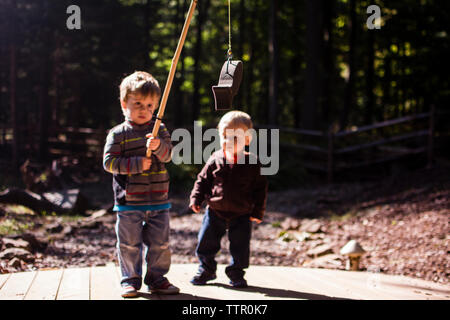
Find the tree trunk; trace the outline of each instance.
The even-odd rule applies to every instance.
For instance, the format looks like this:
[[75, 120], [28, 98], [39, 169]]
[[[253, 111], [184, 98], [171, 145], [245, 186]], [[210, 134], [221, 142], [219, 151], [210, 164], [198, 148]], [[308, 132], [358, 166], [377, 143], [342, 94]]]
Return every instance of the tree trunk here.
[[54, 128], [59, 127], [59, 117], [60, 119], [59, 113], [61, 81], [62, 76], [61, 67], [62, 69], [61, 62], [62, 50], [61, 41], [61, 37], [56, 35], [56, 39], [55, 52], [53, 61], [52, 82], [54, 88], [54, 92], [55, 92], [54, 96], [52, 100], [51, 115], [51, 127]]
[[144, 68], [147, 72], [150, 68], [149, 50], [150, 42], [150, 16], [152, 9], [151, 3], [152, 1], [151, 0], [147, 0], [147, 1], [144, 8], [144, 40], [143, 38], [144, 44], [143, 56], [144, 62]]
[[199, 91], [200, 87], [200, 77], [201, 79], [200, 69], [202, 50], [202, 35], [203, 27], [210, 3], [210, 0], [205, 0], [200, 3], [199, 8], [199, 12], [197, 17], [196, 42], [194, 54], [194, 71], [193, 96], [192, 103], [193, 117], [194, 121], [198, 119], [200, 114], [200, 95]]
[[269, 90], [269, 113], [268, 120], [269, 124], [276, 125], [278, 122], [278, 84], [279, 62], [279, 54], [277, 36], [276, 32], [277, 28], [277, 16], [278, 8], [276, 0], [271, 0], [270, 6], [269, 21], [269, 45], [270, 67]]
[[40, 160], [43, 161], [47, 160], [48, 154], [48, 142], [49, 110], [49, 87], [50, 83], [49, 78], [51, 48], [50, 39], [50, 29], [48, 25], [48, 2], [44, 1], [42, 10], [43, 16], [43, 23], [42, 28], [43, 36], [43, 40], [47, 47], [44, 49], [40, 67], [40, 79], [39, 102], [39, 147], [38, 152]]
[[399, 69], [400, 61], [398, 52], [399, 44], [398, 42], [394, 42], [397, 47], [397, 53], [395, 53], [394, 62], [395, 60], [395, 67], [392, 68], [392, 74], [394, 79], [395, 87], [392, 95], [394, 106], [394, 117], [400, 117], [400, 93], [399, 78], [400, 80], [399, 73]]
[[298, 0], [294, 2], [293, 14], [291, 18], [291, 23], [294, 34], [292, 40], [292, 45], [295, 53], [291, 60], [291, 68], [290, 68], [292, 80], [292, 108], [294, 125], [295, 129], [300, 127], [301, 113], [300, 115], [301, 107], [301, 90], [302, 86], [301, 79], [301, 75], [302, 69], [301, 65], [303, 57], [301, 53], [302, 51], [300, 37], [298, 37], [298, 33], [301, 29], [302, 21], [302, 9]]
[[334, 87], [335, 69], [335, 65], [333, 45], [333, 21], [335, 14], [335, 0], [325, 0], [324, 17], [324, 85], [324, 98], [322, 112], [322, 120], [324, 129], [328, 129], [330, 125], [330, 113], [332, 112], [333, 102]]
[[[180, 76], [174, 78], [173, 92], [175, 93], [175, 99], [176, 103], [174, 115], [174, 124], [176, 128], [182, 126], [185, 120], [185, 114], [184, 110], [185, 106], [184, 101], [184, 94], [181, 90], [181, 86], [184, 81], [185, 75], [185, 70], [184, 55], [183, 50], [180, 54], [179, 64], [180, 66]], [[177, 9], [176, 20], [175, 24], [177, 27], [177, 31], [182, 29], [184, 21], [183, 19], [186, 9], [186, 0], [177, 0]], [[180, 5], [182, 1], [183, 5]]]
[[350, 32], [349, 49], [348, 62], [349, 72], [349, 76], [346, 89], [344, 103], [344, 109], [341, 114], [340, 129], [344, 131], [348, 123], [349, 118], [349, 114], [354, 104], [354, 87], [355, 65], [355, 56], [356, 34], [357, 25], [356, 18], [356, 0], [350, 0], [350, 21], [349, 28]]
[[17, 118], [16, 99], [16, 47], [13, 42], [10, 46], [10, 106], [11, 122], [13, 131], [12, 154], [12, 165], [14, 169], [18, 168], [18, 156], [19, 150], [18, 152], [19, 140], [19, 130]]
[[17, 9], [16, 8], [16, 3], [14, 0], [10, 1], [10, 2], [11, 12], [10, 10], [11, 24], [11, 29], [9, 45], [10, 65], [10, 119], [13, 132], [12, 151], [12, 164], [13, 170], [18, 170], [19, 166], [19, 130], [17, 118], [16, 98], [16, 94], [17, 64], [17, 51], [15, 41], [15, 31], [16, 27], [15, 25]]
[[180, 67], [180, 77], [176, 81], [176, 93], [177, 91], [176, 100], [176, 110], [175, 114], [174, 121], [175, 126], [179, 127], [189, 123], [190, 121], [189, 117], [185, 114], [188, 114], [185, 109], [187, 105], [188, 105], [186, 101], [186, 97], [184, 93], [181, 89], [181, 85], [182, 85], [185, 79], [185, 63], [183, 57], [183, 53], [180, 54], [181, 60], [179, 63]]
[[400, 52], [400, 58], [399, 56], [400, 66], [399, 68], [400, 72], [399, 85], [400, 93], [401, 115], [402, 116], [406, 116], [407, 114], [406, 106], [407, 96], [407, 84], [405, 80], [406, 71], [405, 70], [406, 61], [405, 60], [405, 43], [403, 42], [399, 44]]
[[306, 16], [306, 64], [305, 87], [305, 101], [302, 110], [302, 127], [306, 129], [316, 129], [316, 123], [317, 111], [319, 108], [321, 73], [320, 63], [322, 59], [322, 25], [323, 0], [306, 0], [306, 8], [305, 12]]
[[366, 86], [366, 95], [367, 101], [365, 113], [365, 123], [368, 124], [372, 123], [374, 118], [374, 30], [367, 30], [368, 34], [368, 42], [367, 63]]
[[[0, 88], [5, 88], [8, 86], [7, 81], [5, 78], [8, 72], [9, 60], [7, 56], [8, 43], [7, 40], [7, 35], [4, 31], [0, 35]], [[3, 145], [5, 144], [6, 128], [6, 124], [8, 123], [8, 119], [6, 109], [7, 109], [7, 105], [4, 100], [4, 95], [2, 91], [0, 91], [0, 118], [1, 130], [0, 134], [1, 144]], [[0, 17], [3, 21], [7, 21], [5, 16], [7, 15], [3, 11]]]
[[391, 40], [387, 39], [386, 47], [388, 53], [384, 59], [383, 63], [384, 71], [383, 82], [382, 80], [383, 86], [383, 94], [382, 105], [379, 111], [379, 118], [378, 120], [382, 121], [386, 119], [386, 110], [388, 110], [391, 103], [391, 82], [392, 78], [391, 65], [391, 54], [389, 49], [391, 45]]
[[[251, 36], [249, 42], [249, 51], [248, 53], [250, 58], [247, 64], [247, 68], [244, 64], [244, 69], [247, 73], [244, 73], [244, 79], [246, 91], [246, 104], [250, 114], [255, 115], [257, 114], [256, 110], [253, 105], [253, 98], [252, 91], [253, 93], [252, 87], [254, 76], [253, 70], [254, 68], [254, 61], [255, 57], [254, 56], [256, 42], [255, 44], [255, 37]], [[256, 1], [253, 1], [251, 7], [250, 5], [251, 11], [251, 15], [249, 29], [251, 35], [255, 27], [256, 15]]]
[[20, 204], [30, 208], [37, 213], [40, 214], [44, 211], [48, 213], [54, 212], [60, 214], [76, 213], [77, 214], [84, 214], [88, 206], [87, 199], [81, 195], [79, 189], [71, 189], [59, 191], [47, 192], [43, 194], [34, 193], [32, 191], [15, 188], [11, 188], [0, 192], [0, 203], [5, 203]]
[[[237, 53], [235, 60], [242, 60], [244, 53], [244, 44], [246, 39], [245, 20], [246, 15], [245, 4], [245, 0], [241, 0], [239, 10], [239, 44], [237, 50], [235, 50]], [[243, 106], [244, 96], [248, 93], [245, 89], [243, 84], [235, 98], [235, 102], [238, 107], [243, 108], [241, 109], [248, 112], [248, 106]]]

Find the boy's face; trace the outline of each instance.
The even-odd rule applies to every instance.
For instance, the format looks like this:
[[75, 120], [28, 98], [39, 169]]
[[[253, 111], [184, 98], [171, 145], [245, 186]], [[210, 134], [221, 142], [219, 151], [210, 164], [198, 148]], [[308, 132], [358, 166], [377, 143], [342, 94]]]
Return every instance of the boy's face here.
[[121, 105], [125, 115], [132, 121], [137, 124], [143, 124], [151, 120], [152, 116], [158, 105], [159, 99], [157, 96], [152, 95], [144, 96], [137, 94], [129, 94], [127, 100], [128, 101], [121, 101]]
[[242, 124], [237, 126], [230, 126], [226, 127], [223, 133], [222, 140], [222, 147], [230, 154], [236, 155], [243, 152], [246, 145], [250, 145], [251, 137], [247, 132], [248, 128]]

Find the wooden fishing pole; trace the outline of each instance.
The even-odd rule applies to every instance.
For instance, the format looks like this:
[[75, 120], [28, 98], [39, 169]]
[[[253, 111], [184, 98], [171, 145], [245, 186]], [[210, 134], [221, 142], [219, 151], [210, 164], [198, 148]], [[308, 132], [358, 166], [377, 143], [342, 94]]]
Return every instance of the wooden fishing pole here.
[[[174, 55], [166, 84], [161, 100], [160, 106], [152, 132], [152, 136], [156, 137], [161, 123], [162, 118], [164, 114], [165, 108], [170, 91], [176, 69], [180, 54], [184, 44], [191, 20], [197, 4], [197, 0], [192, 0], [190, 6], [182, 32]], [[147, 147], [146, 157], [151, 158], [152, 151]]]

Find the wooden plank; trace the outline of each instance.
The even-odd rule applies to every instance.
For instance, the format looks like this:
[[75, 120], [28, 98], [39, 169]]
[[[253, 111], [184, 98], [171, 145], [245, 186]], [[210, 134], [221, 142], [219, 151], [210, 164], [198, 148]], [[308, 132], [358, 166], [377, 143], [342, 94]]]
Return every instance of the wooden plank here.
[[109, 265], [102, 267], [91, 267], [90, 296], [90, 300], [122, 300], [121, 293], [121, 288], [118, 279], [115, 265]]
[[[209, 282], [206, 286], [193, 286], [188, 282], [195, 273], [197, 269], [197, 265], [190, 264], [188, 265], [176, 265], [171, 269], [185, 280], [179, 283], [183, 294], [195, 296], [199, 299], [221, 299], [244, 300], [263, 300], [268, 299], [272, 300], [281, 299], [283, 300], [288, 299], [298, 300], [305, 299], [325, 299], [334, 298], [327, 295], [327, 291], [320, 291], [320, 287], [317, 287], [317, 283], [309, 283], [303, 280], [307, 279], [304, 274], [299, 277], [297, 273], [299, 268], [278, 267], [256, 266], [251, 266], [247, 269], [246, 276], [249, 286], [248, 288], [238, 289], [231, 287], [228, 282], [229, 281], [224, 272], [226, 265], [218, 265], [217, 279]], [[171, 297], [167, 296], [170, 299], [177, 299], [176, 296]], [[342, 297], [338, 295], [334, 297]]]
[[[160, 296], [157, 294], [153, 294], [149, 292], [147, 292], [147, 288], [145, 284], [144, 283], [139, 291], [139, 296], [135, 298], [132, 298], [132, 300], [160, 300]], [[121, 280], [121, 275], [120, 266], [115, 266], [117, 281], [119, 287], [119, 291], [121, 288], [120, 282]], [[141, 270], [145, 270], [145, 264], [144, 263]], [[119, 297], [124, 300], [129, 300], [129, 298], [125, 298]]]
[[[269, 299], [256, 290], [245, 288], [239, 289], [233, 288], [229, 283], [230, 279], [226, 276], [225, 271], [226, 265], [219, 264], [216, 271], [217, 279], [211, 281], [211, 285], [203, 286], [196, 286], [192, 285], [194, 292], [200, 297], [210, 297], [214, 299], [223, 300], [254, 300]], [[198, 265], [193, 265], [192, 271], [189, 276], [189, 280], [194, 276], [197, 271]], [[253, 271], [247, 268], [247, 274]]]
[[[367, 299], [380, 299], [376, 297], [379, 296], [383, 299], [402, 299], [414, 300], [435, 299], [446, 299], [450, 298], [450, 289], [448, 286], [440, 285], [427, 281], [401, 276], [388, 275], [380, 273], [368, 272], [357, 272], [337, 270], [321, 269], [314, 269], [313, 271], [321, 274], [321, 276], [333, 279], [346, 279], [346, 285], [353, 286], [358, 285], [362, 287], [361, 289], [367, 293]], [[445, 297], [446, 291], [449, 295], [449, 297]]]
[[428, 113], [430, 112], [424, 113], [393, 119], [377, 123], [370, 125], [362, 126], [355, 130], [350, 130], [338, 132], [334, 135], [340, 137], [358, 133], [384, 127], [390, 126], [423, 118], [429, 117], [430, 113]]
[[55, 130], [53, 131], [60, 133], [74, 132], [76, 133], [95, 134], [102, 134], [106, 133], [106, 130], [96, 129], [91, 128], [73, 127], [58, 127], [53, 129]]
[[[253, 297], [248, 297], [244, 291], [234, 290], [229, 290], [228, 281], [229, 281], [224, 272], [225, 266], [223, 265], [218, 265], [217, 275], [217, 279], [210, 281], [207, 285], [197, 286], [192, 285], [189, 281], [196, 273], [198, 268], [198, 264], [185, 264], [181, 265], [172, 265], [168, 275], [169, 280], [172, 274], [178, 274], [177, 287], [178, 283], [182, 289], [185, 296], [192, 296], [192, 299], [205, 300], [203, 299], [223, 300], [221, 299], [240, 300], [250, 299]], [[171, 299], [176, 298], [175, 296], [165, 296], [164, 299]]]
[[71, 139], [67, 138], [64, 142], [56, 137], [50, 137], [49, 139], [48, 137], [48, 142], [52, 144], [52, 146], [56, 148], [59, 147], [64, 147], [73, 145], [82, 146], [87, 146], [85, 145], [100, 147], [103, 143], [102, 141], [90, 138], [78, 139]]
[[[373, 286], [370, 280], [370, 276], [374, 276], [375, 283], [377, 280], [378, 274], [373, 274], [369, 276], [364, 277], [353, 277], [352, 272], [344, 271], [333, 270], [319, 269], [309, 269], [308, 271], [327, 281], [332, 282], [338, 285], [346, 288], [350, 290], [354, 293], [358, 295], [361, 299], [380, 300], [384, 300], [403, 299], [395, 294], [394, 296], [391, 292], [379, 291], [379, 283], [377, 286]], [[332, 271], [331, 273], [326, 271]]]
[[282, 143], [281, 144], [280, 142], [280, 146], [283, 147], [300, 149], [304, 150], [317, 152], [327, 154], [328, 151], [324, 148], [316, 146], [303, 144]]
[[[239, 289], [231, 287], [225, 274], [225, 265], [219, 264], [217, 272], [217, 279], [204, 286], [193, 286], [189, 281], [197, 271], [198, 264], [174, 264], [167, 275], [168, 279], [182, 290], [179, 295], [156, 295], [145, 292], [145, 287], [141, 290], [139, 300], [149, 299], [154, 300], [160, 299], [167, 300], [185, 300], [206, 299], [235, 300], [296, 299], [392, 299], [439, 299], [446, 300], [450, 299], [450, 286], [412, 278], [368, 272], [357, 272], [323, 269], [261, 266], [249, 266], [245, 276], [250, 287]], [[107, 299], [120, 300], [120, 270], [113, 263], [105, 267], [66, 269], [0, 275], [0, 299], [55, 299]]]
[[279, 272], [284, 272], [284, 269], [280, 268], [276, 269], [259, 266], [250, 266], [245, 277], [249, 286], [249, 290], [253, 290], [263, 296], [261, 299], [280, 300], [306, 300], [308, 296], [302, 292], [298, 291], [298, 287], [290, 284], [287, 285], [278, 278]]
[[401, 146], [388, 146], [384, 145], [386, 146], [379, 146], [378, 149], [384, 153], [402, 154], [403, 155], [413, 153], [415, 153], [416, 148], [412, 148]]
[[256, 129], [278, 129], [283, 132], [290, 133], [294, 133], [298, 134], [305, 135], [320, 137], [324, 137], [327, 135], [323, 133], [323, 132], [315, 130], [311, 130], [294, 128], [283, 127], [267, 125], [254, 125], [255, 130]]
[[413, 132], [401, 135], [399, 135], [383, 139], [381, 139], [371, 142], [342, 148], [335, 151], [335, 154], [340, 154], [357, 151], [389, 143], [394, 142], [396, 142], [416, 137], [428, 135], [428, 130], [420, 130], [422, 131]]
[[24, 300], [55, 300], [58, 289], [62, 278], [63, 270], [61, 269], [54, 270], [38, 271], [37, 270], [37, 274], [29, 290], [26, 295]]
[[89, 294], [90, 268], [74, 268], [72, 269], [64, 269], [60, 286], [57, 295], [56, 300], [90, 300]]
[[7, 274], [0, 274], [0, 290], [6, 282], [10, 276], [11, 274], [9, 273]]
[[281, 284], [286, 285], [286, 287], [301, 294], [306, 299], [317, 300], [340, 299], [363, 299], [363, 297], [344, 287], [339, 286], [331, 282], [316, 276], [308, 271], [308, 268], [290, 268], [286, 267], [277, 271], [275, 276]]
[[11, 275], [3, 286], [0, 291], [0, 300], [23, 300], [35, 277], [37, 272], [30, 272], [12, 273]]
[[[206, 297], [200, 297], [194, 294], [193, 285], [188, 281], [195, 275], [192, 272], [195, 270], [194, 265], [188, 264], [190, 265], [185, 265], [173, 264], [170, 269], [166, 277], [168, 278], [171, 283], [180, 288], [180, 293], [177, 298], [181, 300], [198, 300], [209, 299]], [[164, 297], [161, 295], [161, 300], [169, 300], [171, 297]]]
[[218, 279], [213, 281], [214, 286], [219, 286], [224, 289], [224, 296], [222, 299], [249, 300], [264, 300], [268, 299], [273, 300], [293, 300], [304, 299], [304, 297], [294, 290], [292, 286], [281, 281], [277, 276], [278, 269], [268, 267], [256, 266], [252, 265], [247, 269], [244, 277], [247, 280], [248, 288], [234, 288], [229, 284], [229, 280], [225, 273], [226, 265], [218, 265]]
[[416, 279], [403, 276], [385, 275], [381, 275], [381, 282], [380, 289], [386, 291], [401, 295], [401, 299], [440, 300], [450, 300], [450, 286], [441, 286], [432, 282], [419, 279]]

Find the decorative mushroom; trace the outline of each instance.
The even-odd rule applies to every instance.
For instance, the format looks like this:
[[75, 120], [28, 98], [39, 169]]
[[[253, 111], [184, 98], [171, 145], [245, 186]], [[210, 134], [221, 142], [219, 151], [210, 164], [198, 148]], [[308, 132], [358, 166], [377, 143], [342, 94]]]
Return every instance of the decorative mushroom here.
[[366, 252], [356, 240], [350, 240], [345, 246], [341, 248], [340, 253], [343, 255], [347, 256], [346, 269], [346, 270], [357, 271], [359, 270], [359, 264], [361, 256]]

